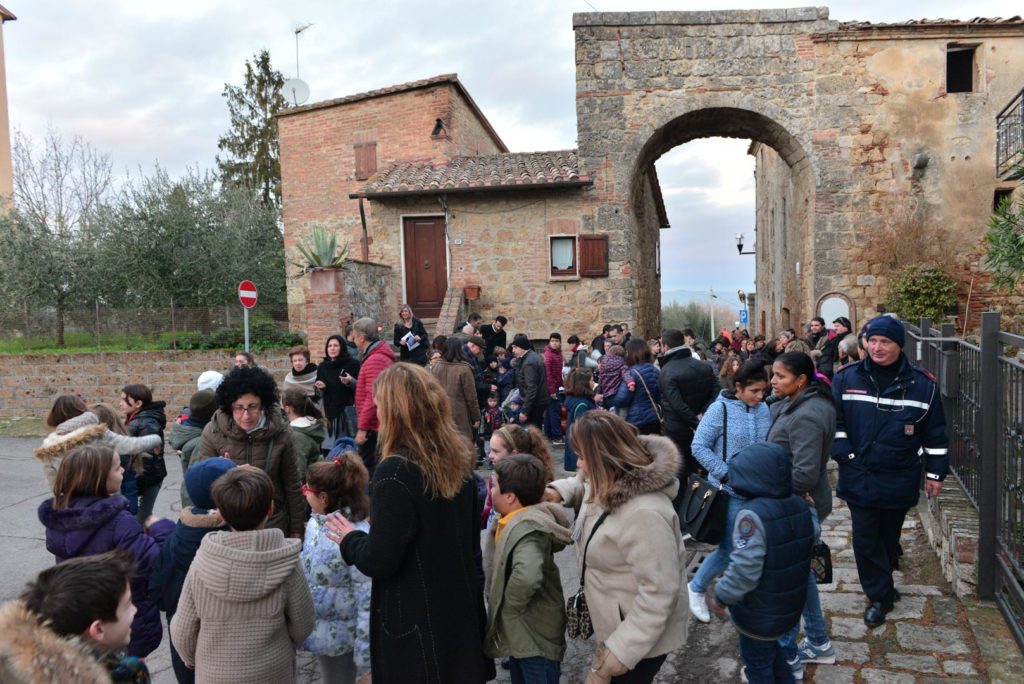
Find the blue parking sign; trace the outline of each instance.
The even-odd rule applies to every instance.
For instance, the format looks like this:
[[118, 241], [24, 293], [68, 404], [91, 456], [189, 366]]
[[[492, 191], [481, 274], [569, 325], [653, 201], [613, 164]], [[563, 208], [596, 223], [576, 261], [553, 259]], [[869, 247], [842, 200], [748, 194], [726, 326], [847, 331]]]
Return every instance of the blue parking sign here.
[[743, 326], [748, 324], [748, 312], [745, 308], [739, 312], [740, 314], [740, 322]]

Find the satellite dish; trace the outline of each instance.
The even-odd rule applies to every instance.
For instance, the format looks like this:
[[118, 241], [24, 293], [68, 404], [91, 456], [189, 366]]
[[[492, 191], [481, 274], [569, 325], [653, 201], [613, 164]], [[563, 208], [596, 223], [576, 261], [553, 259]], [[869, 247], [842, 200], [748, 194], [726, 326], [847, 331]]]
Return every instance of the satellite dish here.
[[310, 93], [309, 86], [302, 80], [298, 78], [295, 78], [286, 80], [283, 86], [283, 93], [286, 99], [294, 106], [298, 106], [303, 104], [309, 99]]

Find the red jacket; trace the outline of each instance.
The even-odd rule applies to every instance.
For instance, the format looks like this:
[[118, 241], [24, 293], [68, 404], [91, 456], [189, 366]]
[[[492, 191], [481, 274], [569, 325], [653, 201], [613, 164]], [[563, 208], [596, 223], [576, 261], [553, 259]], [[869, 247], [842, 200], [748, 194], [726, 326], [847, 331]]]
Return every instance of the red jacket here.
[[379, 422], [372, 389], [374, 382], [380, 373], [395, 363], [396, 356], [389, 345], [382, 341], [376, 341], [368, 351], [361, 364], [355, 392], [355, 404], [357, 415], [357, 429], [371, 432], [379, 431]]
[[547, 380], [547, 390], [549, 395], [555, 394], [562, 383], [562, 370], [564, 362], [561, 352], [553, 350], [549, 345], [544, 346], [544, 358]]

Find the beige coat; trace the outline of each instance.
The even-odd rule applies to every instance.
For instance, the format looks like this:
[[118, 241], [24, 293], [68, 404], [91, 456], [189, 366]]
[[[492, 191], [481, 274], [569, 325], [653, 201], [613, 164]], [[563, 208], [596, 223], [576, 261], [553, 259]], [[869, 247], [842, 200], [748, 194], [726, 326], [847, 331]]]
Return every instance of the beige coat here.
[[[590, 543], [587, 559], [585, 591], [597, 642], [602, 643], [630, 670], [641, 660], [666, 654], [682, 646], [687, 639], [688, 601], [685, 594], [684, 549], [677, 516], [671, 501], [678, 491], [677, 474], [680, 456], [670, 439], [659, 436], [640, 436], [641, 442], [653, 458], [651, 466], [626, 473], [618, 480], [608, 498], [609, 514]], [[576, 477], [559, 480], [550, 484], [562, 495], [565, 505], [580, 508], [573, 532], [578, 562], [582, 567], [582, 556], [592, 528], [605, 508], [597, 501], [587, 503], [590, 487], [581, 474]]]
[[456, 425], [462, 433], [468, 435], [471, 441], [475, 441], [475, 431], [472, 425], [480, 421], [480, 412], [473, 373], [468, 363], [462, 362], [449, 362], [442, 359], [435, 362], [431, 369], [448, 395], [452, 410], [452, 414]]

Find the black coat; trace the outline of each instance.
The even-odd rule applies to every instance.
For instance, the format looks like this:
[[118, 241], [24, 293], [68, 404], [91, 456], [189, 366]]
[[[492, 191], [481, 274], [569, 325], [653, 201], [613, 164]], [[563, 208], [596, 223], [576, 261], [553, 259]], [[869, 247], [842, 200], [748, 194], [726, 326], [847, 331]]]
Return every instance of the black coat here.
[[698, 424], [697, 415], [702, 413], [717, 398], [719, 391], [719, 384], [710, 364], [692, 356], [691, 349], [681, 347], [668, 351], [662, 358], [658, 385], [664, 417], [664, 430], [666, 435], [675, 438], [684, 434], [692, 435]]
[[324, 412], [328, 420], [332, 421], [340, 415], [345, 407], [354, 405], [356, 383], [352, 382], [346, 385], [340, 381], [340, 375], [343, 370], [354, 378], [358, 377], [360, 369], [360, 362], [354, 357], [347, 355], [334, 360], [325, 358], [317, 367], [317, 381], [322, 381], [326, 387], [320, 391], [324, 406]]
[[370, 533], [352, 532], [341, 542], [341, 552], [346, 563], [352, 564], [372, 579], [370, 626], [371, 664], [374, 684], [439, 684], [484, 682], [495, 677], [494, 663], [482, 654], [486, 617], [482, 586], [473, 555], [480, 547], [479, 535], [480, 523], [477, 487], [470, 477], [452, 500], [434, 498], [427, 494], [420, 468], [403, 457], [393, 455], [379, 462], [373, 474]]
[[534, 350], [530, 349], [517, 361], [515, 374], [517, 387], [520, 391], [522, 401], [521, 412], [528, 415], [532, 412], [539, 411], [540, 407], [547, 407], [549, 396], [547, 392], [547, 374], [544, 362]]
[[[424, 366], [428, 363], [429, 336], [420, 319], [413, 317], [411, 328], [407, 328], [401, 321], [397, 322], [394, 327], [393, 340], [394, 345], [399, 349], [400, 361], [413, 363]], [[414, 336], [418, 336], [421, 338], [418, 346], [410, 351], [406, 346], [402, 344], [401, 340], [408, 332], [412, 332]]]
[[166, 402], [158, 401], [144, 405], [130, 420], [126, 426], [129, 436], [159, 435], [162, 444], [152, 452], [148, 452], [142, 456], [143, 472], [137, 478], [139, 494], [147, 487], [161, 483], [167, 474], [163, 453], [164, 430], [167, 422], [165, 411]]
[[488, 324], [481, 327], [480, 332], [480, 336], [485, 340], [486, 344], [483, 351], [485, 356], [491, 355], [495, 347], [507, 348], [507, 335], [504, 328], [499, 331], [495, 331], [492, 324]]

